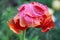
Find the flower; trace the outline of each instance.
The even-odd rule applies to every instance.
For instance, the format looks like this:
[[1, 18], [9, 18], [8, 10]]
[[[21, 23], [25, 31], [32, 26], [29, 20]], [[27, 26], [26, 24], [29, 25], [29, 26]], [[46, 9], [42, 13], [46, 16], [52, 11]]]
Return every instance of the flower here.
[[42, 28], [42, 32], [47, 32], [49, 29], [54, 28], [54, 23], [51, 16], [53, 16], [49, 14], [48, 7], [47, 6], [37, 2], [31, 2], [33, 3], [25, 4], [21, 5], [18, 9], [18, 13], [13, 19], [9, 20], [8, 24], [11, 30], [12, 30], [16, 33], [19, 34], [20, 32], [18, 31], [22, 31], [26, 30], [26, 29], [31, 27], [36, 28]]
[[58, 0], [54, 0], [52, 3], [52, 8], [55, 10], [60, 10], [60, 1]]

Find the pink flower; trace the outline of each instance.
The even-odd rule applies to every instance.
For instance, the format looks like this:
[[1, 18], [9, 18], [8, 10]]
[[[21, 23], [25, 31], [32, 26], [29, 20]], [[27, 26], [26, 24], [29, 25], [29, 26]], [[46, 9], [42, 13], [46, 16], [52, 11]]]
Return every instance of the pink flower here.
[[18, 14], [12, 19], [8, 22], [8, 26], [9, 24], [11, 31], [12, 29], [15, 33], [19, 34], [20, 29], [21, 31], [26, 30], [26, 29], [31, 27], [38, 28], [42, 28], [42, 32], [47, 32], [49, 29], [54, 28], [54, 23], [50, 14], [49, 15], [48, 7], [47, 6], [37, 2], [31, 2], [33, 3], [25, 4], [21, 5], [18, 9]]

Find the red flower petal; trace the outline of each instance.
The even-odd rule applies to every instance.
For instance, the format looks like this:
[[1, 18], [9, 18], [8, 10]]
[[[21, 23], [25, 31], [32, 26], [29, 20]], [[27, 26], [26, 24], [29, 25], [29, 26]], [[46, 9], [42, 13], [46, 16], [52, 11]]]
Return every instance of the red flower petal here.
[[21, 27], [19, 23], [19, 20], [16, 21], [16, 24], [12, 18], [8, 23], [9, 26], [12, 31], [18, 34], [20, 33], [20, 30], [24, 30], [28, 28], [26, 27]]
[[46, 32], [52, 28], [54, 28], [54, 22], [52, 20], [51, 16], [47, 16], [49, 17], [45, 18], [44, 22], [42, 24], [42, 32]]

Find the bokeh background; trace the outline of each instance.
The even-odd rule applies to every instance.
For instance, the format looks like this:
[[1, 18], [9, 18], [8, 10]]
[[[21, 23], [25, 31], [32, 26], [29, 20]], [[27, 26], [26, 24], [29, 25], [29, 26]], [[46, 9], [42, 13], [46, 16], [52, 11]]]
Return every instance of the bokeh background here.
[[[26, 40], [60, 40], [60, 0], [0, 0], [0, 40], [23, 40], [23, 38]], [[35, 2], [33, 1], [38, 2], [39, 2], [43, 4], [48, 6], [49, 10], [49, 12], [54, 16], [52, 17], [55, 23], [55, 28], [50, 31], [46, 33], [43, 33], [42, 34], [41, 29], [34, 28], [30, 28], [26, 30], [25, 38], [23, 37], [23, 33], [19, 34], [16, 34], [10, 30], [7, 24], [7, 21], [15, 16], [18, 12], [17, 8], [21, 5], [25, 3]]]

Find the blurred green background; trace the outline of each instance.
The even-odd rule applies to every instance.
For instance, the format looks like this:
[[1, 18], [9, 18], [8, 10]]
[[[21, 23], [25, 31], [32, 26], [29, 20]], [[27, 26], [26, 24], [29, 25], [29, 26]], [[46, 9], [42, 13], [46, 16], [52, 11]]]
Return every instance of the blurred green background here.
[[53, 16], [54, 17], [52, 17], [55, 23], [55, 28], [50, 31], [46, 33], [42, 33], [41, 30], [41, 29], [34, 28], [30, 28], [26, 30], [25, 40], [60, 40], [60, 0], [0, 0], [0, 40], [23, 40], [24, 36], [23, 38], [23, 33], [19, 34], [16, 34], [10, 30], [7, 24], [7, 21], [12, 18], [18, 13], [17, 8], [21, 5], [25, 3], [29, 3], [35, 1], [35, 2], [39, 2], [43, 4], [48, 6], [49, 8], [49, 10]]

